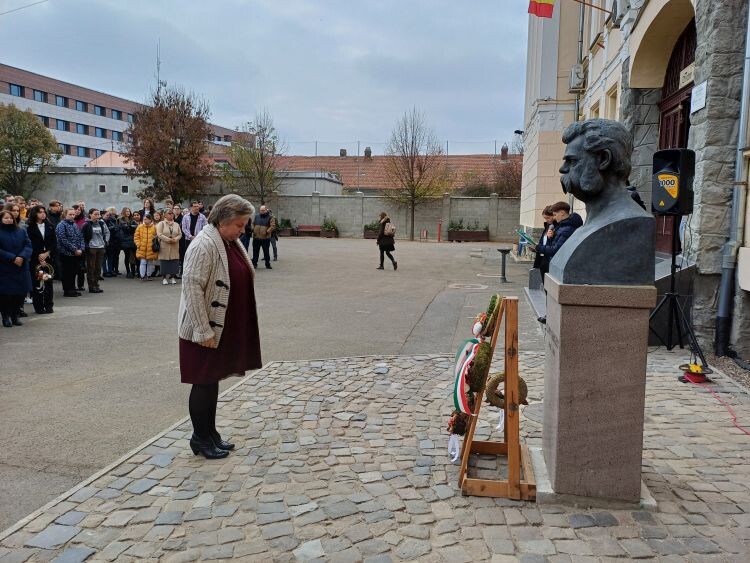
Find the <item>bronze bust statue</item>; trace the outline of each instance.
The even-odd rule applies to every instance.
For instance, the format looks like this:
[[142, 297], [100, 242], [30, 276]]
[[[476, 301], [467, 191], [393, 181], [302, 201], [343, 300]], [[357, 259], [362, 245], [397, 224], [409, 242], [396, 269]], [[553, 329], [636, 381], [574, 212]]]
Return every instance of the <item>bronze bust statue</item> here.
[[562, 139], [566, 146], [563, 164], [560, 169], [563, 191], [585, 203], [586, 217], [584, 225], [575, 231], [551, 260], [549, 274], [559, 282], [567, 284], [612, 285], [653, 285], [655, 261], [655, 221], [653, 216], [634, 202], [626, 188], [631, 168], [632, 138], [628, 130], [618, 121], [595, 119], [571, 124], [564, 132]]

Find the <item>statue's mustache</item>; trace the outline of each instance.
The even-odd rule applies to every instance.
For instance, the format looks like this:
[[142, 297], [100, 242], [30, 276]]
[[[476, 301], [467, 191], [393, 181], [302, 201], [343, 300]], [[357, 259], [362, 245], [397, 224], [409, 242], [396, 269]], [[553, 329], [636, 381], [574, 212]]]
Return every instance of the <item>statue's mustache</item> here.
[[560, 177], [560, 181], [562, 185], [563, 192], [566, 194], [570, 193], [569, 192], [569, 187], [570, 181], [566, 174]]

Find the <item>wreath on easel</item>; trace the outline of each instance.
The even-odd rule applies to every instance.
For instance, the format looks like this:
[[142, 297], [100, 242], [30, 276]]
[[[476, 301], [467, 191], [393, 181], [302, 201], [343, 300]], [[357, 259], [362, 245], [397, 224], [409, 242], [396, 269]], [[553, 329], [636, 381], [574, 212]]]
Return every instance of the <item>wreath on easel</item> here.
[[492, 335], [497, 322], [502, 298], [499, 294], [494, 294], [491, 298], [486, 311], [477, 315], [472, 326], [472, 333], [474, 337], [465, 340], [459, 348], [455, 358], [454, 371], [454, 386], [453, 390], [454, 408], [448, 423], [447, 429], [450, 436], [449, 445], [449, 454], [454, 462], [457, 458], [457, 436], [464, 435], [475, 409], [477, 400], [482, 400], [478, 396], [485, 385], [492, 360], [493, 352], [491, 344], [485, 340]]
[[[485, 390], [485, 401], [491, 405], [501, 409], [505, 409], [505, 400], [504, 393], [499, 388], [501, 384], [505, 382], [505, 372], [500, 372], [489, 376]], [[524, 379], [519, 376], [519, 404], [528, 405], [527, 397], [528, 395], [528, 388]]]

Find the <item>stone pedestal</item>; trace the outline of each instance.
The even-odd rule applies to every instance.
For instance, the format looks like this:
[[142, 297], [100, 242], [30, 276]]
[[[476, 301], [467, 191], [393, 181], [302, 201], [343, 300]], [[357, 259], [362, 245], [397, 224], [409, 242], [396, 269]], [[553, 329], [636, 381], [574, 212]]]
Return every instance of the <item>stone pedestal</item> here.
[[562, 284], [548, 274], [545, 279], [547, 294], [547, 325], [544, 406], [543, 451], [552, 488], [556, 494], [614, 500], [638, 503], [641, 492], [641, 472], [649, 313], [656, 300], [656, 289], [652, 286], [607, 286]]

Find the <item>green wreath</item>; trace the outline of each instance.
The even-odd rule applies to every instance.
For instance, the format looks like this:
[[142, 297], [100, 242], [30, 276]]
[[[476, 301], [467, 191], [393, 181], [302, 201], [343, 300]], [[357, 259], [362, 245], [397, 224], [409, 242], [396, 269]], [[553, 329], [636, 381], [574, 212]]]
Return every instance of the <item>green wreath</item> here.
[[499, 311], [502, 298], [499, 294], [496, 294], [491, 297], [488, 307], [482, 333], [485, 337], [491, 335], [493, 331], [498, 318]]
[[467, 375], [470, 391], [477, 393], [481, 392], [483, 386], [484, 386], [491, 362], [492, 358], [492, 348], [489, 342], [484, 342], [479, 345], [478, 350]]
[[[504, 409], [504, 393], [499, 388], [501, 383], [505, 382], [505, 372], [499, 372], [489, 377], [485, 391], [485, 400], [491, 405], [499, 408]], [[519, 403], [523, 405], [528, 405], [527, 399], [528, 393], [528, 388], [524, 379], [519, 376]]]

